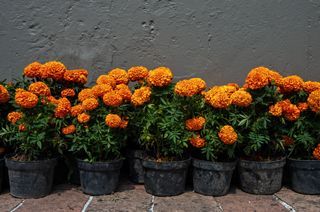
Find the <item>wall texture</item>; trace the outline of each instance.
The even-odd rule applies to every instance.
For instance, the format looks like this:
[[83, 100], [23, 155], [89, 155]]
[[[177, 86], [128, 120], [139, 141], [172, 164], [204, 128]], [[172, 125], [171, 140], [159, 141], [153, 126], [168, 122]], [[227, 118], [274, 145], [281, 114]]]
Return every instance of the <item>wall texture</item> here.
[[150, 68], [165, 65], [173, 70], [177, 79], [184, 77], [200, 76], [205, 78], [211, 84], [219, 84], [229, 82], [242, 82], [247, 72], [253, 67], [260, 65], [264, 65], [279, 71], [284, 74], [299, 74], [307, 80], [320, 80], [320, 0], [159, 0], [27, 0], [0, 0], [0, 79], [12, 79], [19, 76], [24, 66], [35, 60], [42, 62], [50, 60], [59, 60], [65, 63], [69, 69], [83, 67], [90, 71], [90, 80], [95, 79], [98, 75], [116, 67], [127, 68], [136, 65], [144, 65]]

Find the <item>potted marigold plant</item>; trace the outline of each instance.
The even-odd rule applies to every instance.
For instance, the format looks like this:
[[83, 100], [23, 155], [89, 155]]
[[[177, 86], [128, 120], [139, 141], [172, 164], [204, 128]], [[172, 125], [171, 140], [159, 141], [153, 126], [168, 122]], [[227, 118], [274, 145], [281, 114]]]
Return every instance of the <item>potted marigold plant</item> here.
[[121, 150], [124, 146], [126, 141], [126, 137], [125, 129], [128, 124], [127, 109], [131, 96], [131, 92], [127, 84], [128, 80], [127, 71], [120, 69], [114, 69], [106, 75], [100, 76], [97, 80], [97, 84], [90, 88], [83, 89], [78, 95], [78, 99], [79, 103], [71, 108], [71, 116], [75, 117], [75, 121], [71, 125], [67, 126], [63, 129], [63, 133], [71, 140], [70, 151], [74, 153], [78, 159], [78, 167], [80, 171], [80, 179], [83, 192], [92, 195], [98, 195], [109, 194], [115, 191], [118, 184], [121, 166], [123, 162], [123, 158], [121, 154]]
[[159, 67], [150, 71], [146, 82], [134, 91], [131, 100], [139, 117], [135, 119], [136, 125], [140, 126], [140, 131], [138, 132], [140, 144], [145, 148], [148, 156], [143, 160], [142, 164], [144, 168], [144, 185], [147, 192], [159, 196], [168, 196], [177, 195], [183, 193], [185, 188], [187, 170], [190, 162], [189, 156], [186, 151], [188, 146], [188, 136], [184, 129], [184, 123], [185, 115], [183, 112], [181, 101], [175, 96], [173, 90], [174, 86], [171, 82], [173, 77], [171, 70], [165, 67]]

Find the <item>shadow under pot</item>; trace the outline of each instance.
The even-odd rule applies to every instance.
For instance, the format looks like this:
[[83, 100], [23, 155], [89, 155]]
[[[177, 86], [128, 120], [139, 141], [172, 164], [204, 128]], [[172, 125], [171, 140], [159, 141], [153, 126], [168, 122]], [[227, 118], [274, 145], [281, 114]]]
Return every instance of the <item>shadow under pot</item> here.
[[244, 191], [248, 193], [257, 194], [273, 194], [277, 192], [281, 189], [282, 185], [283, 168], [286, 162], [286, 158], [281, 158], [283, 159], [272, 161], [253, 161], [240, 159], [238, 165], [238, 169], [240, 188]]
[[144, 185], [146, 192], [156, 196], [173, 196], [181, 194], [185, 191], [186, 180], [188, 168], [192, 159], [186, 159], [188, 160], [178, 161], [158, 162], [150, 160], [143, 160], [142, 164], [144, 168]]

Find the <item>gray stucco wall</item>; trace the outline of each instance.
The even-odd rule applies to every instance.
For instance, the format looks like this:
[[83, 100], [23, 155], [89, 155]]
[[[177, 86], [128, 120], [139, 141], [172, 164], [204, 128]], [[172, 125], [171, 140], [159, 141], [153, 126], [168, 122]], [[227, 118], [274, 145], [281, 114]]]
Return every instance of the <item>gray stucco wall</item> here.
[[299, 74], [307, 80], [320, 80], [320, 0], [170, 0], [62, 0], [0, 0], [0, 79], [6, 78], [11, 79], [19, 76], [24, 66], [35, 60], [42, 62], [49, 60], [62, 60], [70, 69], [81, 67], [88, 69], [91, 75], [90, 80], [95, 79], [98, 75], [116, 67], [127, 68], [136, 65], [143, 65], [152, 68], [162, 65], [170, 67], [178, 78], [196, 76], [203, 77], [211, 84], [220, 84], [228, 82], [242, 82], [247, 72], [253, 67], [260, 65], [264, 65], [280, 71], [284, 74]]

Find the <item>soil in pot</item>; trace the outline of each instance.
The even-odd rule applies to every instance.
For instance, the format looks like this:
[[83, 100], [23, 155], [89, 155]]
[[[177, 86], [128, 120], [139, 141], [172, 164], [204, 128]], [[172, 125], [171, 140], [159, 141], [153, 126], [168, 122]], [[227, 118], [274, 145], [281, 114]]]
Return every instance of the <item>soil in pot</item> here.
[[240, 188], [244, 191], [248, 193], [257, 194], [273, 194], [280, 190], [282, 185], [283, 168], [286, 162], [285, 158], [273, 161], [253, 161], [240, 159], [238, 164], [238, 168]]
[[191, 159], [181, 161], [159, 162], [154, 161], [150, 160], [143, 160], [142, 164], [144, 168], [144, 185], [147, 193], [157, 196], [172, 196], [182, 194], [185, 190], [186, 180], [188, 168], [191, 161]]
[[227, 194], [229, 190], [233, 172], [236, 166], [236, 161], [232, 162], [215, 162], [207, 161], [203, 160], [193, 159], [193, 181], [194, 191], [201, 194], [213, 196], [222, 196]]
[[287, 158], [287, 173], [288, 183], [292, 190], [293, 190], [299, 193], [306, 194], [320, 194], [320, 161], [318, 160], [299, 160]]
[[9, 179], [10, 189], [10, 194], [15, 197], [22, 198], [38, 198], [43, 197], [47, 195], [51, 192], [53, 180], [54, 172], [54, 168], [57, 162], [56, 158], [52, 159], [35, 161], [17, 161], [10, 158], [12, 157], [6, 157], [5, 160], [6, 165], [8, 168]]
[[144, 170], [142, 165], [142, 161], [145, 156], [145, 152], [142, 150], [128, 150], [127, 153], [127, 160], [129, 171], [129, 178], [132, 182], [141, 184], [144, 183]]
[[81, 186], [84, 193], [91, 195], [100, 195], [109, 194], [113, 193], [116, 189], [118, 185], [121, 167], [123, 163], [123, 159], [107, 162], [101, 162], [89, 163], [78, 159], [78, 167], [80, 172], [80, 176]]

